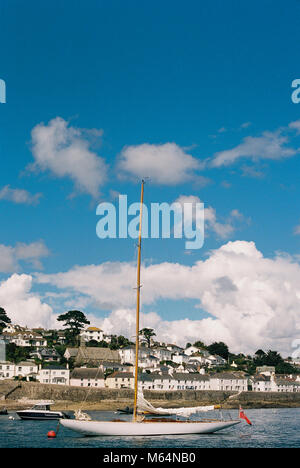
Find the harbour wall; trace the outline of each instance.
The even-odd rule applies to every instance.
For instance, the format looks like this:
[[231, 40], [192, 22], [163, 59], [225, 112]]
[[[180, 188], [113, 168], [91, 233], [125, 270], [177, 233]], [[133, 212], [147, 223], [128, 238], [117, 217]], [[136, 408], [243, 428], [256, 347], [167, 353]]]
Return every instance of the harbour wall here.
[[[133, 390], [129, 389], [115, 389], [84, 387], [74, 387], [59, 385], [43, 384], [35, 382], [19, 382], [4, 380], [0, 382], [0, 397], [3, 405], [10, 402], [24, 402], [32, 400], [53, 400], [58, 404], [66, 403], [66, 407], [70, 408], [82, 405], [82, 407], [87, 409], [91, 407], [95, 409], [116, 409], [117, 407], [131, 405], [133, 401]], [[300, 407], [300, 393], [258, 392], [243, 392], [238, 395], [234, 392], [224, 391], [194, 391], [190, 390], [180, 391], [149, 391], [144, 391], [144, 397], [156, 406], [166, 407], [171, 406], [177, 407], [182, 406], [195, 406], [215, 404], [220, 404], [225, 408], [238, 408], [240, 404], [244, 408], [251, 408]]]

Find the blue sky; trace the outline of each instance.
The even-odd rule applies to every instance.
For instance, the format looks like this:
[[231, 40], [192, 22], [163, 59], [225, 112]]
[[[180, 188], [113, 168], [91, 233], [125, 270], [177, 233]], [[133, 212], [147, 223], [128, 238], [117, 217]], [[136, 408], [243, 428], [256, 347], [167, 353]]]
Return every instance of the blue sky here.
[[[140, 186], [127, 177], [120, 178], [119, 159], [124, 149], [146, 144], [162, 149], [162, 145], [173, 143], [201, 166], [196, 175], [172, 184], [161, 183], [153, 178], [146, 186], [146, 201], [173, 201], [181, 196], [195, 196], [216, 212], [217, 223], [233, 225], [228, 236], [218, 236], [212, 225], [207, 230], [204, 247], [187, 255], [182, 240], [149, 240], [144, 243], [143, 257], [147, 265], [169, 263], [190, 266], [209, 257], [211, 249], [219, 249], [228, 242], [242, 241], [253, 242], [264, 257], [273, 258], [277, 252], [285, 252], [298, 261], [300, 236], [294, 233], [300, 223], [299, 200], [299, 127], [289, 125], [300, 120], [300, 106], [291, 101], [291, 82], [299, 77], [300, 1], [291, 0], [287, 6], [278, 1], [159, 2], [117, 1], [41, 1], [2, 0], [0, 8], [0, 37], [1, 49], [0, 78], [5, 80], [7, 88], [7, 104], [0, 104], [0, 152], [1, 156], [0, 191], [5, 187], [37, 196], [34, 203], [29, 197], [22, 203], [13, 202], [13, 192], [0, 198], [1, 230], [0, 244], [8, 249], [39, 242], [36, 254], [16, 254], [14, 267], [2, 267], [1, 279], [4, 283], [13, 273], [30, 275], [33, 279], [31, 294], [36, 294], [58, 314], [69, 305], [60, 298], [51, 303], [43, 294], [50, 291], [65, 292], [64, 286], [36, 281], [36, 274], [54, 275], [72, 270], [75, 265], [83, 266], [108, 262], [132, 262], [135, 257], [135, 243], [131, 240], [101, 240], [96, 237], [96, 205], [101, 201], [111, 201], [111, 191], [128, 194], [129, 201], [138, 201]], [[49, 127], [52, 120], [58, 118], [65, 122], [68, 129], [85, 129], [80, 136], [89, 146], [89, 151], [101, 159], [107, 170], [106, 180], [99, 185], [99, 193], [95, 198], [86, 190], [80, 191], [67, 171], [61, 176], [49, 166], [38, 165], [31, 132], [39, 124]], [[214, 314], [192, 295], [174, 300], [161, 294], [145, 305], [145, 312], [155, 312], [165, 320], [204, 319]], [[109, 304], [106, 308], [94, 299], [86, 304], [85, 312], [98, 317], [109, 316], [114, 306]], [[239, 155], [227, 164], [215, 165], [216, 155], [236, 148]], [[258, 141], [260, 146], [256, 153], [246, 148], [268, 131], [271, 135], [270, 141]], [[82, 290], [73, 284], [72, 291], [82, 297]], [[231, 210], [238, 210], [239, 219], [230, 218]], [[280, 149], [272, 153], [271, 145], [277, 143]], [[93, 135], [86, 130], [102, 129]], [[287, 157], [284, 152], [287, 147], [290, 153]]]

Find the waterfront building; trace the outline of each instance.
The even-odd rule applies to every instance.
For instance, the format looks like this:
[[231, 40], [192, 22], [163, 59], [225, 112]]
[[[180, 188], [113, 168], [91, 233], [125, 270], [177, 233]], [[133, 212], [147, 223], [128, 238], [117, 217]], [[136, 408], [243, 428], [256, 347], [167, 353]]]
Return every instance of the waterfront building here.
[[53, 365], [49, 365], [39, 369], [36, 379], [41, 383], [52, 384], [69, 385], [70, 379], [70, 371], [68, 366], [59, 365], [58, 363]]
[[210, 379], [208, 375], [204, 375], [197, 373], [192, 374], [182, 373], [173, 373], [174, 385], [174, 390], [210, 390]]
[[0, 361], [0, 380], [9, 379], [13, 379], [15, 375], [15, 364], [9, 361]]
[[105, 386], [111, 389], [116, 389], [127, 388], [134, 389], [134, 374], [131, 372], [114, 372], [114, 373], [108, 376], [105, 381]]
[[28, 380], [31, 378], [35, 380], [38, 372], [38, 365], [34, 363], [36, 362], [30, 361], [23, 361], [16, 364], [15, 365], [14, 376], [19, 378], [24, 378], [24, 377]]
[[75, 368], [72, 372], [70, 378], [70, 386], [93, 387], [104, 388], [105, 386], [104, 373], [97, 368], [85, 368]]
[[234, 391], [239, 392], [248, 390], [248, 380], [245, 376], [235, 373], [218, 373], [210, 376], [210, 389], [213, 390]]

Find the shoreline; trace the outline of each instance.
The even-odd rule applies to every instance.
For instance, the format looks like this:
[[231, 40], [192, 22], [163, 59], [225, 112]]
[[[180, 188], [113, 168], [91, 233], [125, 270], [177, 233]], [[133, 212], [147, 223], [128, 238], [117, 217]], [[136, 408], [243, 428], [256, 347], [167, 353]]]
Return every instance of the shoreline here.
[[[115, 411], [119, 408], [132, 407], [134, 394], [133, 389], [116, 389], [85, 387], [73, 387], [61, 385], [44, 384], [33, 382], [21, 382], [2, 380], [0, 384], [0, 409], [5, 407], [9, 410], [24, 409], [30, 408], [40, 400], [54, 400], [53, 408], [58, 410], [73, 411], [80, 409], [88, 411]], [[174, 407], [185, 407], [215, 405], [220, 405], [224, 409], [238, 409], [240, 405], [244, 408], [295, 408], [300, 407], [300, 392], [258, 392], [248, 391], [237, 394], [231, 391], [216, 391], [210, 390], [158, 391], [144, 390], [144, 397], [155, 407], [169, 408]]]
[[[56, 401], [54, 403], [50, 408], [54, 410], [65, 411], [75, 411], [79, 409], [86, 411], [117, 411], [118, 408], [133, 407], [133, 400], [121, 399], [123, 400], [107, 400], [99, 402], [76, 402], [68, 400]], [[288, 402], [284, 403], [272, 402], [262, 402], [243, 402], [242, 405], [243, 409], [263, 409], [298, 408], [300, 407], [300, 403], [296, 403]], [[20, 400], [5, 400], [0, 402], [0, 410], [6, 408], [8, 412], [31, 408], [39, 400], [28, 400], [22, 399]], [[166, 408], [171, 407], [185, 407], [198, 406], [198, 404], [193, 404], [189, 401], [175, 400], [171, 402], [159, 402], [155, 400], [150, 401], [154, 406]], [[221, 406], [221, 409], [228, 410], [232, 410], [239, 409], [241, 402], [237, 401], [233, 401], [229, 403], [224, 402]]]

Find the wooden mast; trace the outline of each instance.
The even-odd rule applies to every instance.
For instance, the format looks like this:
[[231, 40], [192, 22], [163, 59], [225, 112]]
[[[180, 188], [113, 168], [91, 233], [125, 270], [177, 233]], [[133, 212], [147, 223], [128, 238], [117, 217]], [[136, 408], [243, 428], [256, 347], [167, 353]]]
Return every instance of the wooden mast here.
[[137, 272], [137, 290], [136, 313], [136, 339], [135, 362], [135, 371], [134, 394], [134, 402], [133, 421], [136, 421], [137, 417], [137, 406], [138, 384], [138, 364], [139, 342], [139, 324], [140, 302], [140, 290], [141, 286], [140, 281], [141, 252], [142, 230], [142, 211], [143, 207], [144, 187], [144, 180], [142, 180], [141, 189], [140, 212], [139, 228], [138, 247]]

